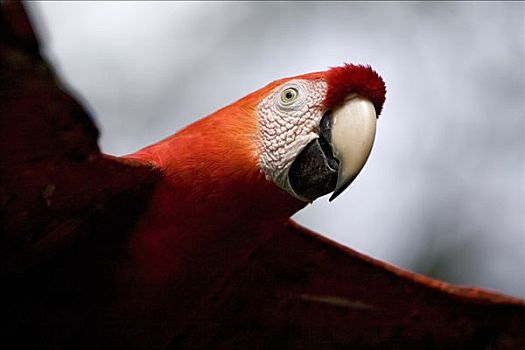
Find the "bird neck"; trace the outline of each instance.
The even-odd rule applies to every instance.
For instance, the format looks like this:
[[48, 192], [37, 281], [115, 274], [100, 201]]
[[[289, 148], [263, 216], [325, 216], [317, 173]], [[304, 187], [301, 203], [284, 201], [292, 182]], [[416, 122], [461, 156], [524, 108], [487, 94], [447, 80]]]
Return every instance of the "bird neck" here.
[[[283, 232], [283, 227], [293, 213], [306, 205], [279, 189], [260, 172], [256, 150], [256, 130], [252, 120], [238, 111], [226, 109], [228, 115], [238, 117], [239, 123], [223, 114], [216, 114], [188, 127], [177, 134], [127, 157], [121, 161], [146, 164], [160, 171], [160, 177], [124, 248], [121, 261], [113, 270], [115, 294], [124, 296], [112, 308], [114, 315], [125, 315], [125, 319], [149, 320], [136, 326], [126, 324], [126, 333], [138, 343], [142, 337], [150, 344], [149, 330], [155, 330], [155, 341], [163, 344], [178, 334], [189, 324], [199, 318], [211, 304], [206, 302], [221, 289], [232, 275], [244, 266], [257, 248], [272, 236]], [[159, 324], [171, 325], [159, 331]], [[152, 313], [148, 310], [161, 310]]]
[[175, 135], [127, 157], [149, 163], [160, 170], [163, 175], [153, 192], [147, 212], [138, 225], [134, 245], [138, 259], [144, 258], [144, 266], [149, 266], [148, 276], [173, 274], [174, 271], [160, 271], [159, 266], [178, 267], [185, 254], [191, 254], [191, 260], [203, 259], [209, 263], [225, 264], [224, 257], [233, 265], [248, 255], [281, 226], [285, 224], [291, 215], [305, 206], [304, 202], [299, 201], [277, 187], [260, 172], [252, 129], [230, 122], [224, 122], [224, 116], [213, 115], [188, 127]]

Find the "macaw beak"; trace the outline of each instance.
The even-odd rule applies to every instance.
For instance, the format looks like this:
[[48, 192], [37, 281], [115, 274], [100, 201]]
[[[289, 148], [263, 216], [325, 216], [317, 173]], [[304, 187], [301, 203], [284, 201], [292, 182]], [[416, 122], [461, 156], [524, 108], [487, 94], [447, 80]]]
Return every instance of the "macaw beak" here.
[[369, 157], [375, 137], [376, 125], [376, 112], [374, 106], [368, 99], [356, 94], [349, 94], [343, 102], [332, 110], [325, 113], [319, 127], [319, 137], [309, 143], [293, 162], [288, 175], [291, 188], [295, 191], [297, 195], [309, 201], [313, 200], [323, 195], [333, 192], [330, 201], [334, 199], [346, 189], [358, 175]]
[[333, 114], [332, 138], [331, 143], [334, 156], [339, 162], [337, 182], [333, 193], [329, 200], [332, 201], [350, 185], [360, 172], [367, 160], [371, 151], [375, 137], [377, 116], [373, 105], [369, 100], [357, 95], [347, 97], [342, 105], [334, 109]]

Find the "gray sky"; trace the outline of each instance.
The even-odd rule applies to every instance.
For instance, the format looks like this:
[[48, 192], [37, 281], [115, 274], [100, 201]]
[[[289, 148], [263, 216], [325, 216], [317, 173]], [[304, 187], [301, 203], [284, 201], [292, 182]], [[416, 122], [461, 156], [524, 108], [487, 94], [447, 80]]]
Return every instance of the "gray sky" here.
[[473, 284], [515, 295], [525, 297], [524, 162], [524, 2], [436, 2], [430, 3], [398, 2], [261, 2], [255, 3], [227, 2], [182, 3], [178, 2], [39, 2], [29, 4], [44, 42], [44, 53], [54, 65], [63, 81], [72, 88], [93, 113], [102, 132], [101, 144], [104, 152], [120, 155], [132, 152], [164, 137], [278, 78], [325, 69], [346, 62], [371, 64], [383, 77], [387, 85], [387, 100], [379, 122], [376, 143], [365, 169], [351, 187], [332, 204], [325, 196], [294, 216], [300, 223], [364, 253], [400, 266], [460, 284]]

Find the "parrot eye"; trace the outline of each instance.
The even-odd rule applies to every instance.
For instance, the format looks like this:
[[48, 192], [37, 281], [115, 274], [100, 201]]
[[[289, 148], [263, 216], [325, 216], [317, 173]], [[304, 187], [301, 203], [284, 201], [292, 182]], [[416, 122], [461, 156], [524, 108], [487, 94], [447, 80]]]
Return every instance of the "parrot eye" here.
[[293, 88], [287, 88], [281, 92], [281, 101], [283, 104], [284, 105], [289, 105], [295, 101], [297, 99], [298, 95], [299, 94], [297, 89]]

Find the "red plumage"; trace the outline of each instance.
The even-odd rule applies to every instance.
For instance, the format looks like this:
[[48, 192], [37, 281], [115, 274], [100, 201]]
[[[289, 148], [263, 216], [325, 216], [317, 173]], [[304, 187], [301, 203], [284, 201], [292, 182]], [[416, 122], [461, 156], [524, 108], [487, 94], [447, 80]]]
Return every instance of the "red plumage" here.
[[340, 104], [347, 95], [351, 93], [356, 93], [365, 97], [371, 101], [375, 107], [377, 116], [380, 115], [386, 96], [386, 87], [383, 80], [380, 75], [369, 66], [348, 64], [338, 67], [334, 67], [327, 71], [325, 75], [325, 79], [328, 84], [328, 91], [324, 102], [326, 109], [331, 109]]

